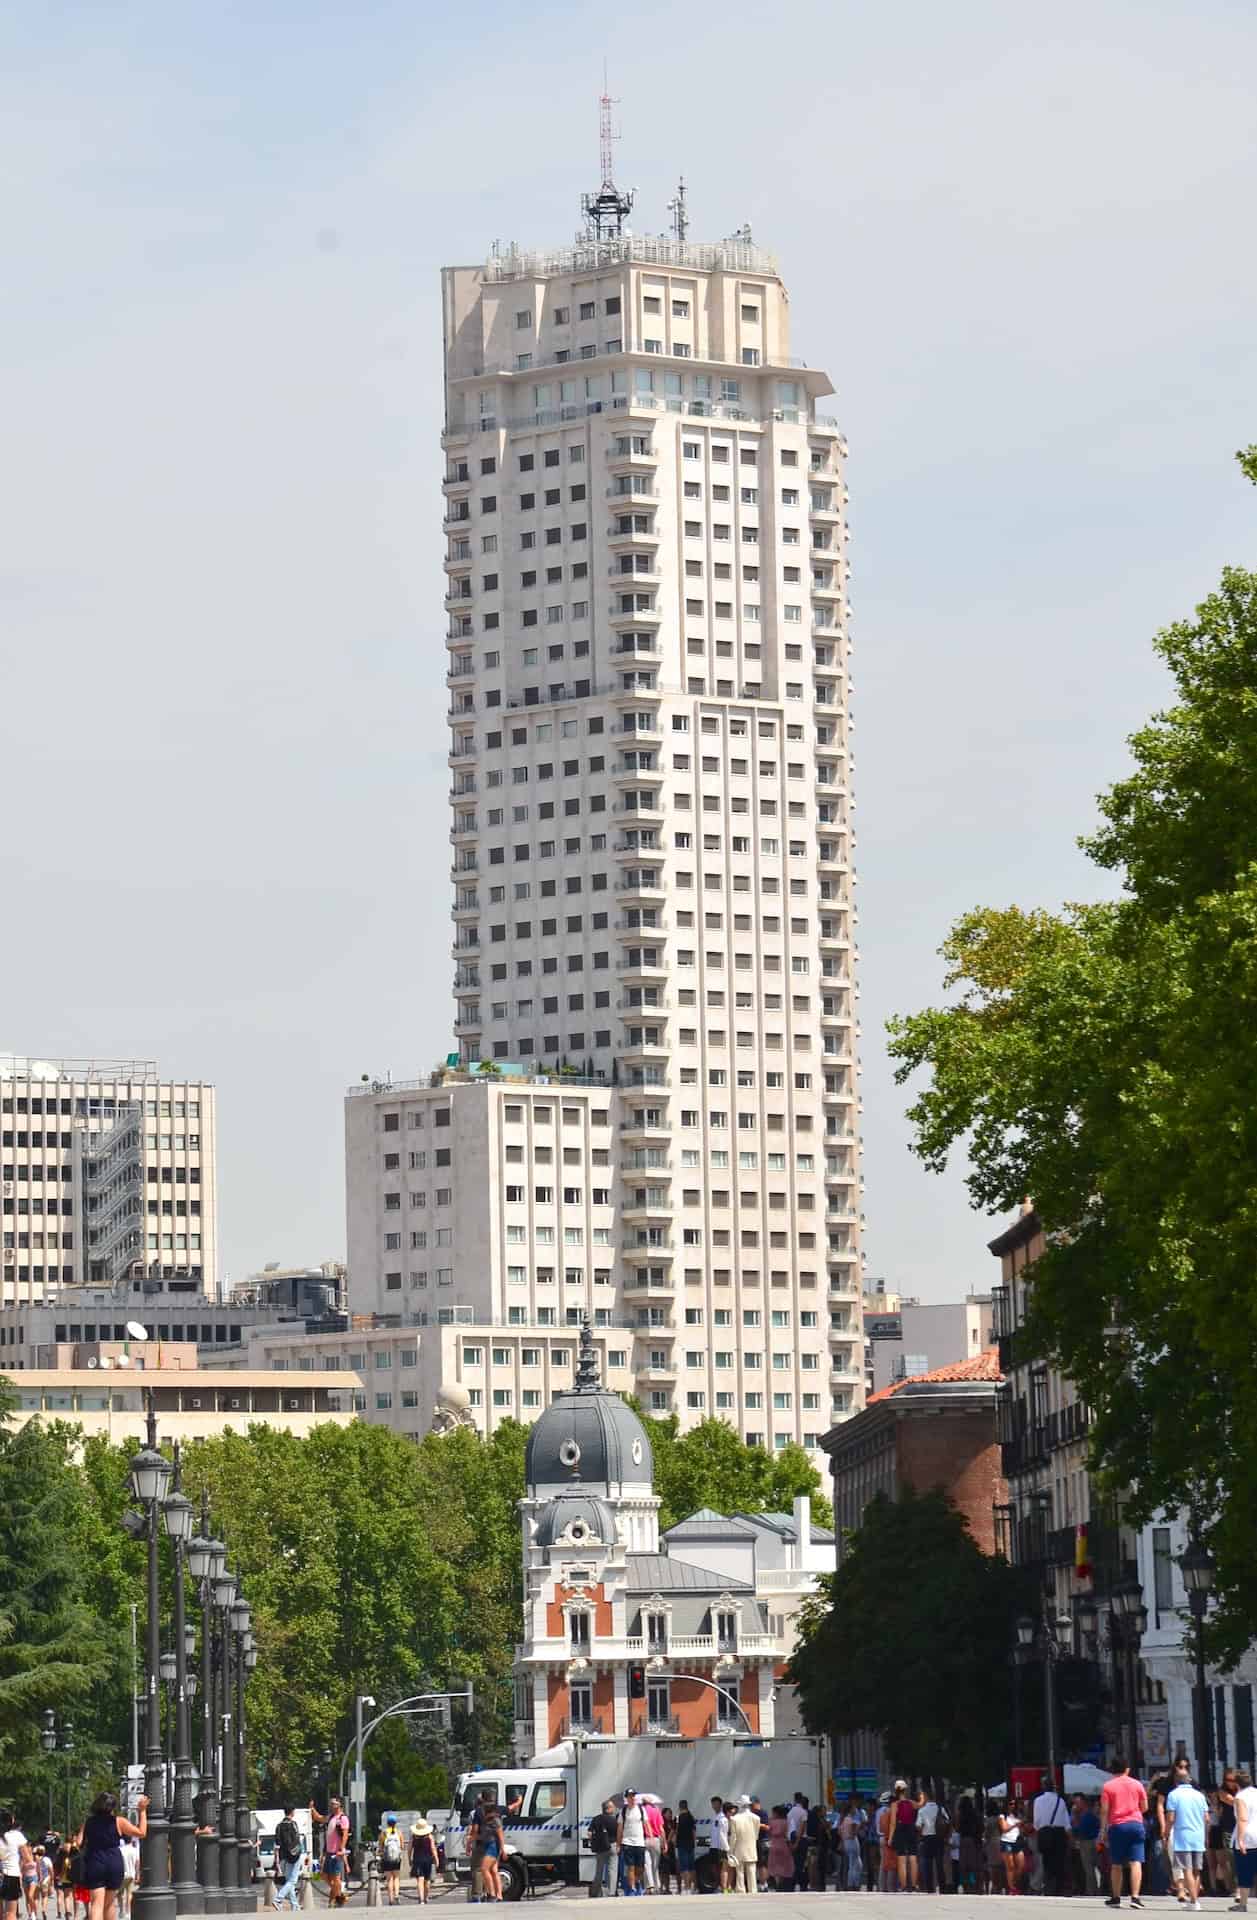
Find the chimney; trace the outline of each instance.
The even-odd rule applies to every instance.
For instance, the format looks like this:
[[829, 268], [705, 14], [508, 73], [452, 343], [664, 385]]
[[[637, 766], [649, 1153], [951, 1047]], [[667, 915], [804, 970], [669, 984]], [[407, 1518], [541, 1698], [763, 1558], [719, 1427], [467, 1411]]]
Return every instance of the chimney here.
[[804, 1570], [806, 1566], [806, 1551], [810, 1544], [811, 1521], [810, 1516], [810, 1497], [806, 1495], [796, 1496], [793, 1502], [793, 1515], [795, 1535], [794, 1562], [796, 1570]]

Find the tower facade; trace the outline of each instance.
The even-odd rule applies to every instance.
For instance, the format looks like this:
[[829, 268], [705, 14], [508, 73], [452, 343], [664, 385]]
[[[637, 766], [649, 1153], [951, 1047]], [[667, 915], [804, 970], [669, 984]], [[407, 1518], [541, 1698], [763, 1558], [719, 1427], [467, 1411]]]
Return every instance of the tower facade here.
[[[790, 357], [789, 302], [773, 258], [742, 235], [713, 245], [604, 232], [556, 253], [498, 252], [486, 265], [445, 270], [445, 503], [456, 1037], [462, 1063], [564, 1072], [567, 1084], [608, 1090], [614, 1304], [637, 1328], [637, 1388], [650, 1411], [727, 1417], [749, 1441], [807, 1444], [862, 1404], [859, 1159], [848, 733], [845, 445], [835, 423], [815, 411], [831, 382]], [[556, 1305], [559, 1324], [596, 1306], [588, 1268], [533, 1254], [533, 1190], [515, 1187], [530, 1306]], [[557, 1292], [539, 1293], [537, 1258]]]

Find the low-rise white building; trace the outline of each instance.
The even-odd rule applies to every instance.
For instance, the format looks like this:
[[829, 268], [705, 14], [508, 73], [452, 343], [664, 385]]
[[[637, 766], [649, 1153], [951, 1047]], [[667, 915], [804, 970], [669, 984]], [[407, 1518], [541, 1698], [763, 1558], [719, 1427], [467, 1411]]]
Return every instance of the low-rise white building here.
[[[1165, 1703], [1140, 1706], [1140, 1745], [1149, 1762], [1183, 1749], [1192, 1759], [1198, 1780], [1206, 1772], [1196, 1711], [1196, 1663], [1191, 1640], [1192, 1618], [1180, 1562], [1189, 1540], [1182, 1516], [1145, 1526], [1136, 1539], [1136, 1560], [1148, 1621], [1140, 1643], [1140, 1661], [1151, 1678], [1160, 1683]], [[1207, 1665], [1206, 1677], [1214, 1778], [1218, 1779], [1226, 1765], [1254, 1768], [1257, 1750], [1254, 1734], [1254, 1688], [1257, 1683], [1257, 1649], [1250, 1648], [1235, 1669], [1224, 1674]]]
[[[729, 1421], [748, 1443], [780, 1448], [793, 1439], [815, 1449], [828, 1425], [851, 1409], [847, 1359], [831, 1355], [832, 1323], [849, 1321], [851, 1298], [832, 1293], [824, 1268], [747, 1270], [736, 1288], [722, 1246], [728, 1231], [703, 1232], [673, 1225], [673, 1187], [683, 1187], [701, 1146], [671, 1146], [662, 1124], [655, 1130], [609, 1080], [495, 1068], [486, 1076], [449, 1068], [420, 1081], [352, 1088], [345, 1102], [350, 1312], [420, 1329], [456, 1324], [520, 1332], [577, 1327], [587, 1313], [596, 1333], [616, 1331], [606, 1362], [608, 1380], [637, 1394], [647, 1412], [692, 1426], [711, 1414]], [[527, 1420], [548, 1402], [515, 1397], [508, 1410]], [[789, 1220], [770, 1238], [790, 1239]]]

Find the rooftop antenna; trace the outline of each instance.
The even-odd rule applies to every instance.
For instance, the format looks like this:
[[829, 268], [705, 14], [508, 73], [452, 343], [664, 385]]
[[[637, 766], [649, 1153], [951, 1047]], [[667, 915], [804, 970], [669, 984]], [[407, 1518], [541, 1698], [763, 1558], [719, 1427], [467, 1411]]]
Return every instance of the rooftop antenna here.
[[667, 204], [667, 210], [672, 216], [673, 232], [677, 241], [683, 244], [687, 238], [689, 222], [686, 188], [683, 176], [678, 181], [675, 197]]
[[625, 220], [633, 205], [634, 195], [632, 191], [621, 193], [613, 181], [613, 145], [620, 135], [613, 129], [612, 108], [619, 102], [609, 97], [605, 61], [603, 89], [600, 99], [600, 153], [601, 183], [597, 194], [582, 194], [581, 205], [590, 235], [595, 239], [617, 237], [622, 233]]

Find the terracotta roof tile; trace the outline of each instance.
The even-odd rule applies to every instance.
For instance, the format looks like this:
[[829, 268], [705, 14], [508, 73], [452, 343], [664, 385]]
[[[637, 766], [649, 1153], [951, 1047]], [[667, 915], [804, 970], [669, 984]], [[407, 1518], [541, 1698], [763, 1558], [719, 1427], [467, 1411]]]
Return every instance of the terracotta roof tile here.
[[896, 1381], [868, 1397], [867, 1406], [886, 1400], [908, 1385], [973, 1381], [997, 1382], [1002, 1378], [997, 1347], [991, 1347], [964, 1360]]

